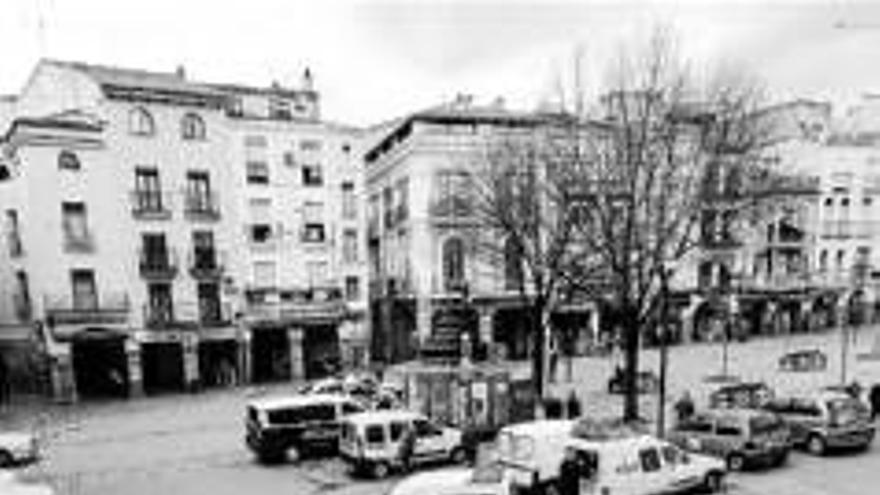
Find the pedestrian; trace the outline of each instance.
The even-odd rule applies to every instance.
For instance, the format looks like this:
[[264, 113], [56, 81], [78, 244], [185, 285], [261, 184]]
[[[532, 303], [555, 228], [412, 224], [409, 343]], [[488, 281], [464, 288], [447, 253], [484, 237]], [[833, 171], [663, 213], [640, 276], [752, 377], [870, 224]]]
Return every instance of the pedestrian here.
[[869, 394], [869, 399], [871, 410], [871, 419], [874, 420], [880, 412], [880, 384], [874, 384], [871, 388]]
[[402, 470], [406, 472], [410, 471], [412, 467], [411, 463], [414, 451], [416, 439], [414, 428], [412, 425], [407, 425], [405, 428], [402, 436], [400, 442], [398, 454], [398, 462]]
[[848, 393], [855, 399], [860, 400], [862, 395], [863, 389], [862, 385], [858, 381], [854, 379], [848, 387]]
[[461, 442], [466, 458], [466, 462], [471, 466], [477, 465], [476, 464], [479, 448], [479, 432], [472, 420], [468, 420], [463, 429]]
[[581, 415], [581, 403], [575, 393], [573, 389], [569, 394], [567, 401], [567, 406], [568, 418], [579, 418]]
[[680, 398], [676, 402], [674, 406], [676, 413], [678, 422], [682, 422], [688, 419], [694, 414], [695, 410], [694, 402], [689, 392], [686, 390]]
[[577, 452], [571, 447], [565, 449], [564, 457], [560, 466], [559, 485], [559, 491], [560, 495], [579, 495], [580, 487], [580, 474], [581, 467], [577, 459]]

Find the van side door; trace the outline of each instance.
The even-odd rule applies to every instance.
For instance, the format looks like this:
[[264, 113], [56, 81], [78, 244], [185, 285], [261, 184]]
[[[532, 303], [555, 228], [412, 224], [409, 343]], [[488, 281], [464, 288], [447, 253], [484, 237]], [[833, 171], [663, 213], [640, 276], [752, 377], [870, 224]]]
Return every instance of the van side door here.
[[441, 429], [436, 426], [425, 418], [417, 418], [413, 422], [416, 438], [414, 453], [414, 457], [421, 460], [441, 458], [445, 456], [445, 452], [444, 437]]

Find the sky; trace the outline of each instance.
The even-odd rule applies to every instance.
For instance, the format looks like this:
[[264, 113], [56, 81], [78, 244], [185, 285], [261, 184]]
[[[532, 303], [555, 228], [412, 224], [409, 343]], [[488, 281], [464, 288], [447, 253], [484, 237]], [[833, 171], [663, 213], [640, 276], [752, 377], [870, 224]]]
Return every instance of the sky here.
[[510, 107], [533, 108], [560, 84], [571, 86], [574, 53], [579, 50], [584, 91], [599, 91], [610, 55], [662, 25], [674, 32], [682, 54], [698, 67], [732, 63], [756, 73], [775, 100], [805, 97], [849, 104], [862, 94], [880, 92], [880, 2], [837, 0], [608, 1], [396, 0], [333, 0], [311, 1], [277, 0], [3, 0], [0, 10], [0, 94], [17, 94], [40, 57], [167, 71], [184, 64], [189, 79], [267, 86], [273, 81], [296, 86], [304, 69], [310, 67], [323, 100], [323, 113], [327, 119], [358, 125], [374, 124], [454, 98], [457, 93], [473, 94], [478, 102], [503, 97]]

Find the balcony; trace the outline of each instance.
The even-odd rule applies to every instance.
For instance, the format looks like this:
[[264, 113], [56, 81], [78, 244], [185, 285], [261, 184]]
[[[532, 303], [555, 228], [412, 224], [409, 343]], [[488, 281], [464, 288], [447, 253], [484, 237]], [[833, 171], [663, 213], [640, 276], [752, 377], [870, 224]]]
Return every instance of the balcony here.
[[133, 218], [144, 220], [169, 220], [172, 216], [172, 212], [170, 208], [171, 202], [171, 198], [169, 194], [158, 191], [139, 190], [135, 189], [130, 194]]
[[81, 253], [85, 254], [94, 253], [96, 248], [93, 236], [89, 230], [78, 234], [74, 234], [71, 232], [66, 232], [64, 236], [64, 252], [69, 253]]
[[219, 200], [215, 192], [211, 191], [210, 192], [198, 194], [191, 192], [187, 192], [185, 196], [185, 215], [187, 219], [198, 221], [216, 221], [220, 219], [221, 215], [219, 204]]
[[214, 328], [232, 325], [233, 317], [231, 304], [218, 301], [206, 302], [185, 301], [166, 305], [154, 305], [146, 304], [142, 307], [144, 327], [153, 330], [194, 329], [199, 327], [206, 328]]
[[344, 318], [348, 313], [346, 303], [342, 297], [342, 291], [337, 288], [331, 289], [316, 289], [301, 291], [293, 291], [294, 294], [283, 294], [280, 300], [257, 300], [249, 302], [245, 311], [245, 318], [251, 321], [286, 322], [307, 323], [315, 324], [324, 323], [334, 323]]
[[139, 254], [139, 270], [142, 278], [149, 280], [170, 280], [176, 277], [178, 272], [178, 264], [176, 251], [170, 249], [163, 251], [149, 251], [142, 248]]
[[226, 253], [211, 249], [199, 250], [190, 251], [188, 261], [189, 273], [194, 279], [201, 280], [215, 280], [221, 278], [226, 269]]
[[128, 321], [130, 306], [128, 295], [123, 292], [109, 292], [98, 294], [90, 300], [76, 300], [70, 295], [51, 294], [45, 296], [44, 303], [46, 318], [56, 324], [123, 324]]

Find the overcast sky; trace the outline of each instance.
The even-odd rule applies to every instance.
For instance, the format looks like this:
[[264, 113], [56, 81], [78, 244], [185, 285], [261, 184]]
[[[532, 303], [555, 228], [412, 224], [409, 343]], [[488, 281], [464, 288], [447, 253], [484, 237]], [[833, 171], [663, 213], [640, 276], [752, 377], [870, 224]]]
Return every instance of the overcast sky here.
[[575, 45], [583, 46], [583, 70], [592, 76], [601, 73], [608, 54], [658, 24], [672, 26], [686, 55], [699, 62], [724, 59], [747, 65], [764, 78], [777, 100], [797, 96], [848, 101], [862, 93], [880, 93], [880, 2], [831, 0], [769, 1], [537, 1], [333, 0], [311, 1], [273, 0], [3, 0], [0, 12], [0, 93], [17, 93], [40, 56], [168, 71], [182, 63], [193, 80], [267, 85], [273, 80], [295, 85], [304, 67], [311, 67], [324, 102], [324, 115], [333, 120], [368, 125], [453, 98], [456, 93], [470, 93], [487, 100], [503, 95], [511, 106], [531, 107], [552, 91], [557, 75], [570, 68]]

